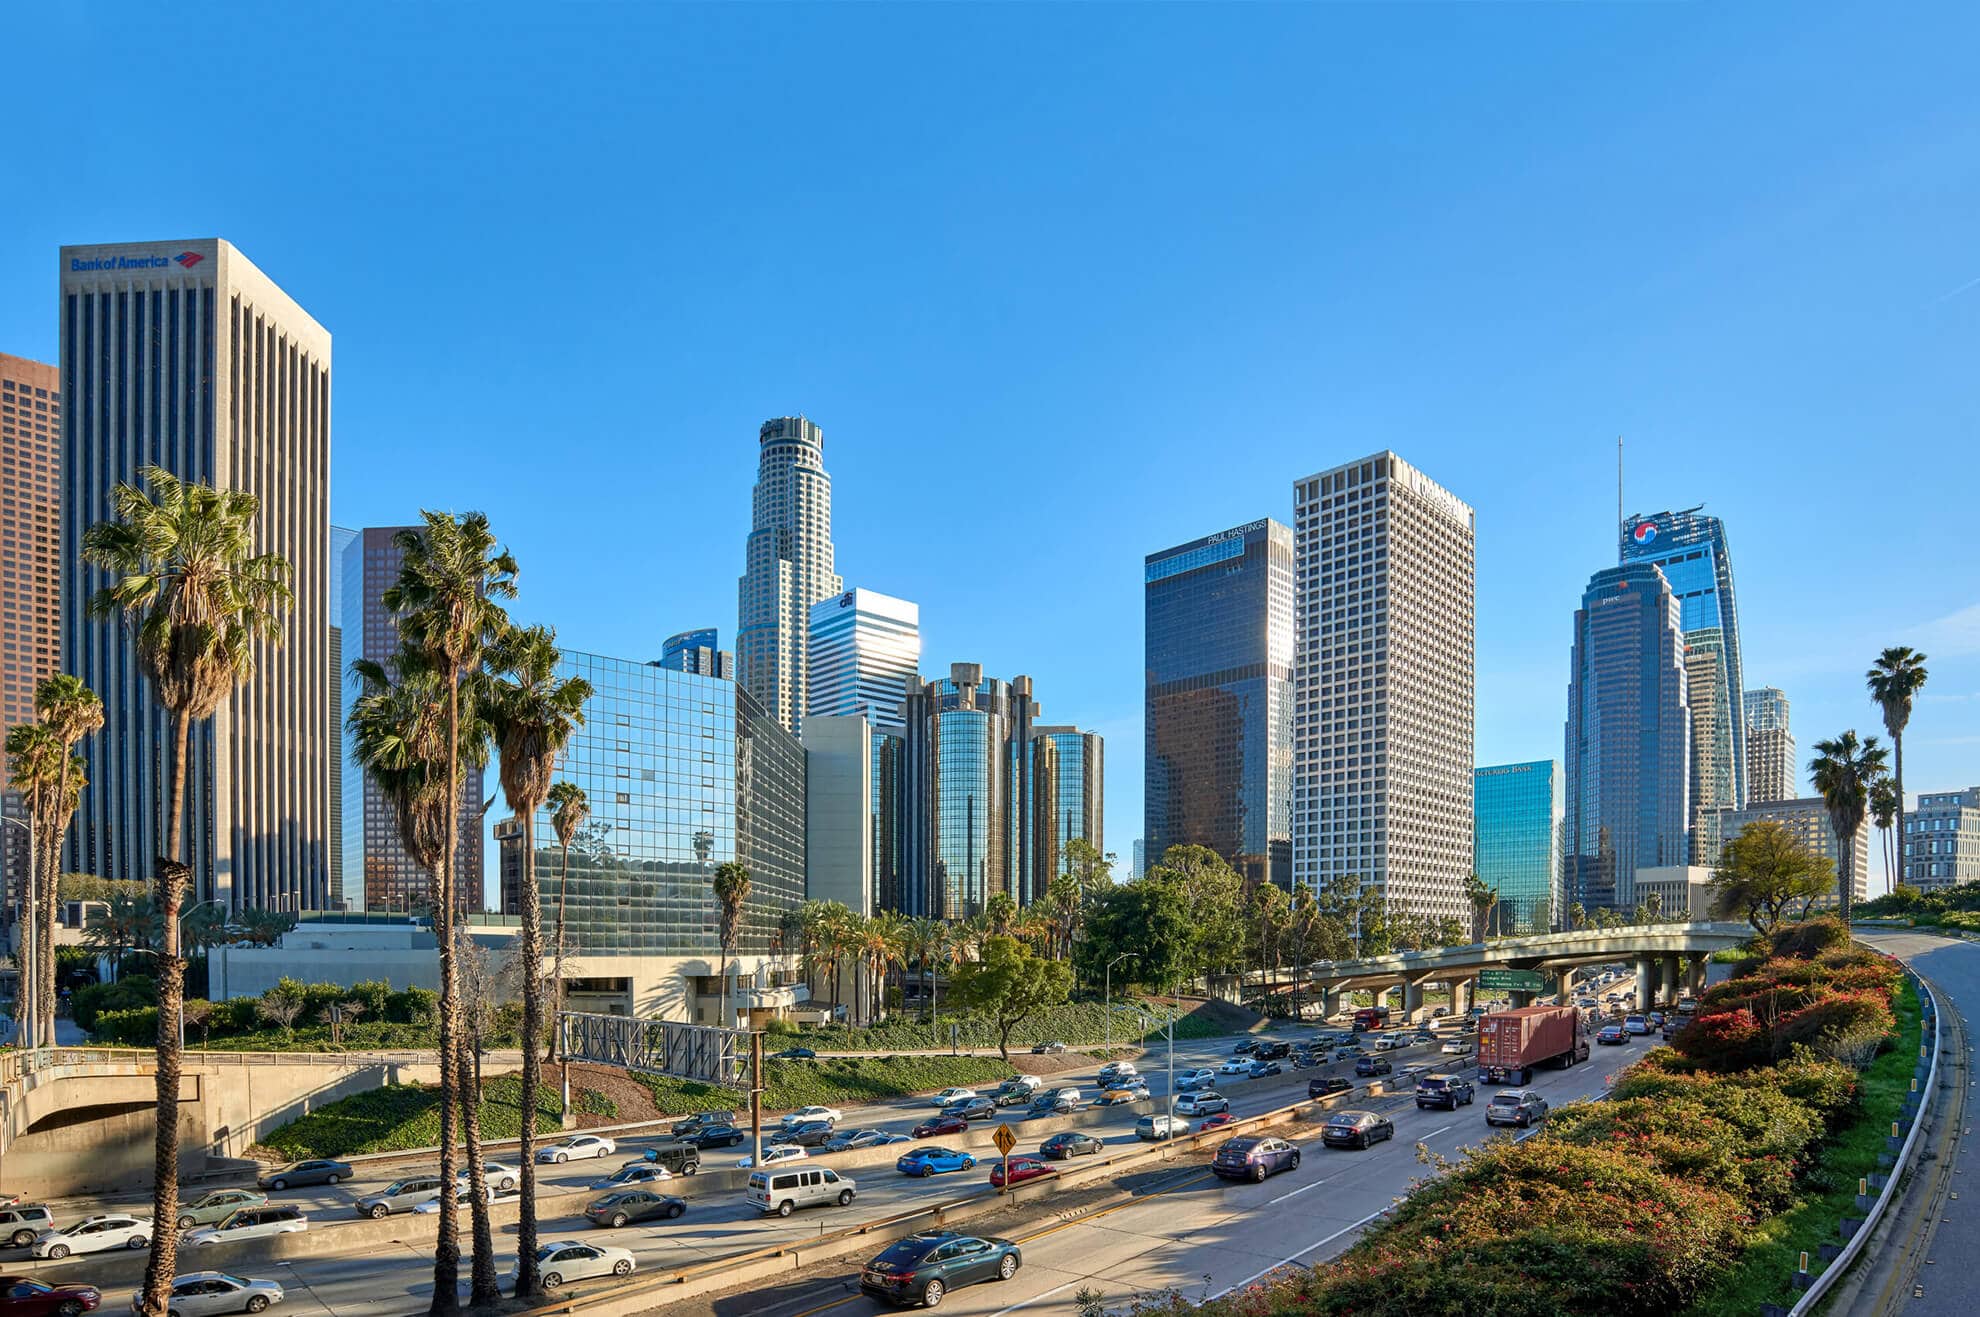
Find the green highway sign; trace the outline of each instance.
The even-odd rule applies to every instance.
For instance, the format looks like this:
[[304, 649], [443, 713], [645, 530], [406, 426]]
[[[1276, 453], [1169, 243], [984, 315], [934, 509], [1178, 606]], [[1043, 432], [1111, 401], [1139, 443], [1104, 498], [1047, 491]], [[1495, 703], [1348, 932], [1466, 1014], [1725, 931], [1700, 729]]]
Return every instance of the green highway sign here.
[[1478, 986], [1484, 990], [1531, 992], [1547, 992], [1551, 986], [1547, 977], [1538, 971], [1503, 968], [1487, 968], [1479, 971]]

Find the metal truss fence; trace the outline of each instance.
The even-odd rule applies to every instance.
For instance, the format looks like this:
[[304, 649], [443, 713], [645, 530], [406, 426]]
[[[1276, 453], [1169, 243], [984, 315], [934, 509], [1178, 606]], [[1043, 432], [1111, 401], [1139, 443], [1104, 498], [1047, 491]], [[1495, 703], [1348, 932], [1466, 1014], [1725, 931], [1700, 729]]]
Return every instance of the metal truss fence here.
[[563, 1012], [559, 1017], [567, 1054], [575, 1060], [726, 1086], [736, 1086], [747, 1076], [750, 1035], [747, 1031], [611, 1015]]

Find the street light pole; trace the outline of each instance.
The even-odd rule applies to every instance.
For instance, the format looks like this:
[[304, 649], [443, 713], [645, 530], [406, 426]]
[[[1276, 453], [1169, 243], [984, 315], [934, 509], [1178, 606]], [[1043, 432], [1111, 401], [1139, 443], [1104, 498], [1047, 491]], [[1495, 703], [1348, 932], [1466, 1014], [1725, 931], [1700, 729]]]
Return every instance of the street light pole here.
[[1105, 1002], [1103, 1028], [1106, 1049], [1111, 1052], [1111, 969], [1122, 960], [1130, 958], [1138, 958], [1137, 953], [1125, 952], [1118, 955], [1108, 962], [1105, 971]]
[[36, 877], [36, 849], [33, 829], [28, 822], [16, 818], [0, 816], [0, 821], [20, 826], [27, 839], [27, 877], [24, 884], [25, 902], [26, 936], [23, 941], [24, 953], [17, 967], [17, 996], [19, 1005], [25, 1008], [20, 1015], [18, 1043], [31, 1057], [37, 1040], [38, 979], [36, 949], [38, 938], [35, 895]]

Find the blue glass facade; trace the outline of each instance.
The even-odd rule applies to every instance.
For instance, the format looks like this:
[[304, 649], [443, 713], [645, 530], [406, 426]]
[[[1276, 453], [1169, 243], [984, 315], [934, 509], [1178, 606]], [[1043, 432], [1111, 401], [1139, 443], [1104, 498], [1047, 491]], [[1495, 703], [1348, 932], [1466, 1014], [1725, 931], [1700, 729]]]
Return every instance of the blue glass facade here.
[[1103, 797], [1104, 793], [1103, 742], [1099, 734], [1068, 727], [1039, 727], [1032, 735], [1033, 780], [1037, 810], [1031, 892], [1033, 900], [1047, 892], [1051, 878], [1067, 871], [1067, 845], [1079, 838], [1104, 851]]
[[984, 678], [979, 664], [954, 664], [949, 678], [928, 683], [904, 701], [901, 810], [903, 849], [900, 913], [957, 920], [982, 910], [989, 896], [1004, 891], [1023, 904], [1031, 899], [1033, 830], [1026, 824], [1034, 808], [1030, 739], [1037, 708], [1031, 698], [1031, 679], [1021, 676], [1009, 682]]
[[1565, 754], [1567, 899], [1589, 908], [1631, 906], [1636, 869], [1687, 864], [1691, 721], [1679, 603], [1658, 566], [1638, 563], [1596, 572], [1575, 615]]
[[1499, 905], [1491, 926], [1494, 934], [1515, 935], [1549, 932], [1564, 922], [1566, 903], [1562, 895], [1563, 776], [1559, 761], [1547, 760], [1476, 768], [1474, 772], [1474, 862], [1476, 875], [1499, 894]]

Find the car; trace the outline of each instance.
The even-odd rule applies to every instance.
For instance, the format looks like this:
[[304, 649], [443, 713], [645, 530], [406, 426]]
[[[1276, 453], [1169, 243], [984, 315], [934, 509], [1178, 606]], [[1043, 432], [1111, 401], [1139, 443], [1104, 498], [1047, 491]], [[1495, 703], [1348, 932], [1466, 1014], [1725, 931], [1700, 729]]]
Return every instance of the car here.
[[1331, 1076], [1311, 1079], [1308, 1085], [1308, 1098], [1320, 1098], [1352, 1090], [1352, 1083], [1344, 1077]]
[[1291, 1042], [1279, 1040], [1260, 1042], [1254, 1052], [1254, 1060], [1271, 1060], [1286, 1059], [1291, 1055], [1293, 1048]]
[[1603, 999], [1606, 1002], [1618, 1002], [1622, 999], [1623, 995], [1620, 991], [1613, 991], [1606, 994]]
[[1675, 1008], [1677, 1014], [1681, 1016], [1690, 1016], [1696, 1013], [1698, 1009], [1698, 1004], [1697, 1000], [1689, 997], [1679, 998]]
[[39, 1204], [11, 1204], [0, 1212], [0, 1238], [15, 1247], [28, 1247], [40, 1233], [53, 1227], [52, 1213], [47, 1206]]
[[676, 1175], [693, 1175], [698, 1172], [700, 1163], [700, 1149], [693, 1141], [669, 1139], [645, 1149], [639, 1160], [647, 1164], [659, 1166]]
[[1248, 1077], [1254, 1079], [1283, 1074], [1283, 1068], [1277, 1060], [1254, 1060], [1248, 1070]]
[[1111, 1088], [1102, 1093], [1096, 1100], [1095, 1105], [1108, 1106], [1126, 1104], [1147, 1099], [1150, 1095], [1145, 1085]]
[[1217, 1077], [1217, 1071], [1209, 1068], [1196, 1068], [1178, 1072], [1176, 1079], [1176, 1092], [1184, 1092], [1213, 1083]]
[[941, 1114], [945, 1116], [956, 1116], [966, 1121], [987, 1120], [995, 1116], [998, 1107], [992, 1099], [985, 1097], [978, 1097], [954, 1104], [944, 1109]]
[[182, 1204], [176, 1218], [179, 1229], [185, 1230], [200, 1226], [215, 1224], [242, 1208], [259, 1206], [267, 1201], [266, 1195], [259, 1192], [230, 1189], [220, 1189], [210, 1191]]
[[51, 1285], [26, 1276], [0, 1276], [0, 1312], [13, 1317], [74, 1317], [78, 1314], [94, 1310], [101, 1302], [102, 1294], [95, 1286], [76, 1284]]
[[908, 1136], [877, 1129], [866, 1129], [835, 1134], [824, 1146], [827, 1152], [837, 1152], [908, 1141]]
[[1514, 1090], [1496, 1093], [1490, 1101], [1485, 1114], [1488, 1125], [1506, 1125], [1528, 1128], [1546, 1119], [1550, 1107], [1542, 1095], [1529, 1090]]
[[670, 1132], [676, 1139], [685, 1139], [709, 1127], [737, 1127], [737, 1113], [732, 1110], [708, 1110], [694, 1113], [681, 1120], [674, 1122]]
[[681, 1217], [686, 1209], [686, 1201], [680, 1198], [656, 1193], [648, 1189], [629, 1189], [606, 1194], [588, 1205], [582, 1214], [594, 1225], [617, 1228], [635, 1222], [654, 1219], [671, 1220]]
[[1279, 1171], [1295, 1169], [1300, 1163], [1300, 1150], [1284, 1139], [1266, 1136], [1242, 1136], [1227, 1140], [1219, 1147], [1212, 1160], [1211, 1169], [1219, 1179], [1239, 1179], [1260, 1182]]
[[929, 1099], [929, 1104], [938, 1108], [946, 1107], [958, 1102], [965, 1102], [980, 1096], [974, 1089], [962, 1087], [949, 1087], [935, 1094]]
[[1138, 1075], [1138, 1068], [1131, 1061], [1118, 1061], [1109, 1063], [1101, 1068], [1097, 1076], [1098, 1082], [1104, 1087], [1111, 1086], [1113, 1081], [1124, 1079]]
[[1410, 1045], [1410, 1040], [1398, 1034], [1387, 1034], [1375, 1039], [1372, 1045], [1372, 1051], [1383, 1052], [1403, 1049]]
[[1434, 1020], [1445, 1017], [1451, 1014], [1450, 1008], [1446, 1006], [1439, 1006], [1432, 1009], [1431, 1016]]
[[592, 1182], [588, 1187], [594, 1190], [612, 1190], [627, 1189], [671, 1180], [674, 1176], [666, 1168], [641, 1162], [627, 1163], [609, 1176]]
[[1200, 1090], [1180, 1096], [1174, 1106], [1175, 1114], [1181, 1116], [1197, 1116], [1229, 1111], [1229, 1102], [1225, 1097], [1214, 1091]]
[[1371, 1077], [1391, 1074], [1395, 1068], [1388, 1059], [1372, 1056], [1362, 1056], [1356, 1061], [1354, 1069], [1357, 1077]]
[[[808, 1158], [808, 1150], [802, 1145], [783, 1143], [772, 1143], [763, 1148], [761, 1165], [766, 1167], [792, 1161]], [[752, 1156], [745, 1156], [738, 1161], [738, 1168], [748, 1169], [758, 1165]]]
[[1434, 1030], [1421, 1029], [1409, 1038], [1410, 1045], [1417, 1045], [1434, 1044], [1438, 1041], [1438, 1037]]
[[[572, 1281], [609, 1275], [619, 1277], [630, 1275], [636, 1268], [634, 1254], [623, 1248], [592, 1245], [567, 1240], [542, 1244], [536, 1253], [537, 1268], [543, 1284], [550, 1288], [558, 1288]], [[520, 1261], [511, 1273], [512, 1282], [519, 1277]]]
[[1445, 1042], [1440, 1046], [1439, 1051], [1442, 1055], [1465, 1056], [1472, 1054], [1475, 1049], [1475, 1044], [1462, 1038], [1458, 1038]]
[[1031, 1050], [1033, 1054], [1051, 1054], [1062, 1053], [1067, 1050], [1067, 1044], [1059, 1041], [1043, 1042], [1034, 1045]]
[[912, 1127], [911, 1134], [913, 1138], [919, 1139], [965, 1133], [968, 1128], [968, 1123], [959, 1116], [941, 1113]]
[[969, 1153], [940, 1146], [927, 1146], [914, 1149], [897, 1159], [896, 1168], [903, 1175], [923, 1178], [937, 1174], [971, 1170], [977, 1163], [977, 1159]]
[[1260, 1044], [1258, 1039], [1246, 1039], [1237, 1043], [1232, 1049], [1233, 1054], [1237, 1056], [1248, 1056], [1255, 1052]]
[[1104, 1150], [1104, 1142], [1096, 1137], [1076, 1131], [1065, 1131], [1051, 1136], [1040, 1145], [1040, 1155], [1053, 1160], [1065, 1160], [1073, 1157], [1098, 1154]]
[[1022, 1119], [1034, 1119], [1074, 1113], [1081, 1109], [1081, 1104], [1053, 1094], [1047, 1094], [1034, 1098], [1032, 1104], [1026, 1111]]
[[844, 1117], [839, 1109], [818, 1105], [810, 1105], [785, 1114], [781, 1122], [784, 1126], [793, 1128], [802, 1124], [819, 1121], [827, 1122], [835, 1126]]
[[[520, 1184], [520, 1170], [512, 1165], [499, 1162], [484, 1162], [483, 1170], [485, 1183], [492, 1188], [498, 1190], [515, 1190]], [[457, 1173], [464, 1189], [471, 1179], [470, 1169], [464, 1166]]]
[[1022, 1264], [1018, 1245], [1003, 1238], [969, 1236], [950, 1230], [921, 1231], [894, 1242], [861, 1269], [860, 1286], [863, 1293], [894, 1306], [917, 1305], [927, 1308], [938, 1307], [951, 1290], [979, 1281], [1012, 1279]]
[[1358, 1045], [1343, 1045], [1333, 1050], [1328, 1059], [1332, 1062], [1340, 1062], [1361, 1059], [1365, 1054]]
[[1416, 1106], [1420, 1109], [1444, 1109], [1453, 1110], [1462, 1105], [1471, 1105], [1475, 1099], [1475, 1090], [1471, 1083], [1454, 1074], [1426, 1074], [1417, 1081], [1415, 1093]]
[[778, 1143], [790, 1143], [805, 1147], [823, 1147], [835, 1133], [835, 1127], [830, 1121], [814, 1120], [788, 1126], [779, 1131], [777, 1138]]
[[1622, 1025], [1611, 1023], [1604, 1026], [1596, 1032], [1596, 1040], [1598, 1044], [1607, 1045], [1618, 1045], [1626, 1043], [1629, 1036]]
[[1232, 1113], [1225, 1111], [1208, 1117], [1198, 1124], [1198, 1133], [1216, 1129], [1230, 1124], [1236, 1119]]
[[549, 1143], [537, 1151], [535, 1159], [538, 1163], [561, 1164], [584, 1158], [601, 1158], [614, 1154], [617, 1144], [611, 1139], [603, 1136], [584, 1134], [573, 1134]]
[[1395, 1138], [1395, 1128], [1392, 1120], [1373, 1112], [1358, 1110], [1342, 1110], [1330, 1114], [1322, 1129], [1322, 1141], [1325, 1146], [1367, 1149], [1375, 1142]]
[[194, 1247], [267, 1238], [282, 1234], [307, 1232], [309, 1223], [307, 1215], [294, 1206], [265, 1205], [236, 1211], [215, 1225], [193, 1230], [184, 1237], [185, 1244]]
[[442, 1181], [438, 1174], [424, 1173], [393, 1181], [384, 1189], [358, 1198], [355, 1207], [360, 1216], [379, 1220], [399, 1212], [408, 1212], [420, 1204], [438, 1199], [441, 1195]]
[[725, 1146], [736, 1147], [748, 1141], [750, 1136], [747, 1132], [732, 1124], [709, 1124], [675, 1136], [679, 1141], [695, 1146], [698, 1150]]
[[352, 1178], [353, 1168], [350, 1163], [329, 1159], [311, 1159], [293, 1162], [259, 1173], [256, 1183], [258, 1188], [280, 1192], [290, 1188], [317, 1185], [335, 1185]]
[[135, 1249], [147, 1247], [151, 1238], [153, 1224], [150, 1220], [123, 1214], [98, 1214], [89, 1216], [63, 1229], [47, 1229], [40, 1233], [30, 1247], [31, 1255], [38, 1258], [59, 1259], [76, 1254], [104, 1251], [121, 1247]]
[[1031, 1082], [1022, 1082], [1018, 1079], [1006, 1081], [989, 1095], [991, 1101], [997, 1108], [1027, 1105], [1041, 1086], [1036, 1077], [1026, 1076], [1020, 1078]]
[[1188, 1133], [1187, 1122], [1176, 1116], [1165, 1114], [1151, 1114], [1141, 1117], [1136, 1123], [1135, 1134], [1138, 1139], [1149, 1141], [1159, 1141], [1176, 1137]]
[[1650, 1011], [1646, 1017], [1646, 1021], [1650, 1031], [1660, 1030], [1665, 1022], [1666, 1016], [1662, 1011]]
[[1222, 1064], [1218, 1069], [1219, 1076], [1229, 1077], [1231, 1076], [1248, 1077], [1253, 1063], [1247, 1058], [1237, 1058]]
[[1035, 1179], [1056, 1175], [1058, 1170], [1040, 1157], [1018, 1154], [999, 1161], [990, 1171], [989, 1182], [993, 1187], [1004, 1187], [1006, 1183], [1015, 1184]]
[[841, 1207], [851, 1204], [858, 1190], [855, 1182], [829, 1168], [790, 1166], [780, 1170], [757, 1170], [749, 1176], [745, 1191], [745, 1199], [761, 1213], [773, 1212], [786, 1218], [799, 1207], [836, 1204]]
[[[485, 1187], [486, 1201], [491, 1204], [519, 1201], [519, 1193], [514, 1190], [501, 1190], [491, 1184]], [[415, 1215], [438, 1215], [442, 1204], [437, 1198], [416, 1205], [412, 1210]], [[456, 1197], [455, 1208], [457, 1213], [472, 1204], [472, 1196], [466, 1186], [462, 1186]]]
[[1650, 1026], [1645, 1016], [1634, 1014], [1626, 1016], [1623, 1022], [1623, 1027], [1626, 1033], [1635, 1036], [1647, 1035], [1650, 1031]]
[[788, 1060], [803, 1060], [816, 1059], [817, 1055], [815, 1050], [804, 1047], [791, 1047], [772, 1054], [769, 1059]]
[[[216, 1317], [220, 1314], [259, 1313], [284, 1299], [284, 1292], [278, 1281], [245, 1278], [218, 1271], [202, 1271], [177, 1276], [173, 1282], [168, 1301], [168, 1311], [176, 1317]], [[142, 1290], [133, 1294], [131, 1305], [133, 1312], [142, 1313]]]
[[1289, 1060], [1290, 1065], [1295, 1069], [1302, 1069], [1313, 1068], [1324, 1063], [1326, 1058], [1323, 1054], [1304, 1048], [1300, 1048], [1295, 1050]]

